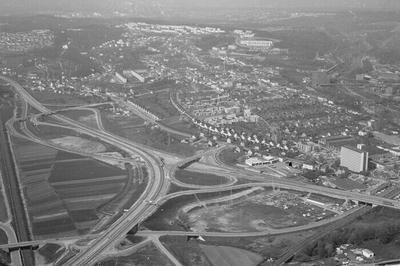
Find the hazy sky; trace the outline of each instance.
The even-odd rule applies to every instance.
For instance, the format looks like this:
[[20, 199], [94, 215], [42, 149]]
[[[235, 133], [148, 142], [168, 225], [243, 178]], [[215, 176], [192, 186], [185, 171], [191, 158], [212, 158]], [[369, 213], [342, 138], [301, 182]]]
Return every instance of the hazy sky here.
[[125, 10], [130, 2], [140, 5], [172, 7], [191, 7], [195, 8], [214, 7], [224, 7], [228, 8], [241, 7], [248, 7], [295, 8], [324, 8], [328, 9], [337, 8], [369, 8], [376, 9], [380, 8], [393, 10], [394, 9], [400, 10], [400, 0], [0, 0], [0, 13], [9, 12], [11, 11], [25, 13], [33, 12], [64, 11], [84, 11]]

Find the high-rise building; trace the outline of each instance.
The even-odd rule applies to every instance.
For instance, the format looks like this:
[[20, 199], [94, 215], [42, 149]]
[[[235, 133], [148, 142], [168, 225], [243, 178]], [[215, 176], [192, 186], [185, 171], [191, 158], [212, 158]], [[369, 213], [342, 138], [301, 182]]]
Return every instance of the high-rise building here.
[[368, 152], [353, 147], [347, 146], [343, 146], [345, 147], [341, 147], [340, 161], [340, 165], [349, 169], [350, 171], [358, 173], [369, 170], [368, 169]]

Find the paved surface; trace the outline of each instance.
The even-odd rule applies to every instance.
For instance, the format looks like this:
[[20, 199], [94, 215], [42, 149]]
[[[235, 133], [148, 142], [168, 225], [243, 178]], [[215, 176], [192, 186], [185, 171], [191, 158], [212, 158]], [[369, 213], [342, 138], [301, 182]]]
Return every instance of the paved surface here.
[[[4, 188], [6, 192], [9, 205], [12, 217], [12, 224], [16, 234], [17, 239], [19, 242], [24, 241], [30, 241], [31, 239], [27, 217], [25, 212], [24, 205], [21, 195], [19, 183], [15, 168], [14, 161], [9, 140], [8, 135], [1, 119], [0, 120], [0, 167], [2, 168]], [[21, 258], [22, 265], [34, 265], [34, 261], [33, 252], [29, 250], [20, 250]], [[19, 264], [18, 260], [14, 263]], [[16, 256], [12, 257], [16, 260]]]
[[[239, 179], [252, 180], [251, 183], [238, 185], [204, 186], [193, 186], [177, 181], [174, 177], [176, 168], [194, 158], [179, 159], [161, 151], [156, 151], [144, 145], [133, 143], [123, 138], [111, 134], [105, 131], [101, 123], [101, 118], [97, 112], [96, 117], [99, 130], [91, 128], [59, 114], [54, 114], [52, 117], [58, 120], [67, 128], [98, 138], [132, 154], [136, 154], [144, 160], [149, 172], [149, 181], [145, 190], [139, 200], [119, 219], [90, 243], [87, 247], [83, 247], [78, 254], [68, 261], [66, 265], [90, 265], [95, 263], [103, 253], [107, 253], [112, 246], [123, 238], [130, 231], [132, 227], [140, 223], [156, 211], [159, 206], [170, 199], [184, 195], [231, 190], [242, 188], [249, 188], [263, 186], [273, 186], [324, 195], [331, 197], [360, 201], [372, 204], [400, 209], [400, 202], [395, 200], [387, 199], [381, 197], [323, 187], [315, 185], [282, 178], [277, 178], [224, 165], [217, 157], [218, 150], [208, 151], [195, 157], [214, 155], [216, 164], [221, 170], [232, 176], [234, 180]], [[346, 221], [346, 217], [350, 217], [359, 210], [355, 209], [332, 218], [298, 227], [275, 230], [271, 229], [263, 232], [225, 233], [217, 232], [176, 232], [172, 231], [158, 232], [138, 232], [138, 235], [148, 236], [157, 246], [175, 265], [181, 265], [157, 238], [161, 235], [187, 235], [200, 234], [204, 236], [238, 237], [243, 236], [258, 236], [294, 232], [318, 227], [328, 224], [335, 224], [339, 221]], [[52, 112], [35, 99], [17, 83], [6, 77], [0, 76], [4, 80], [10, 84], [25, 102], [44, 114]], [[193, 189], [166, 195], [170, 181]], [[152, 121], [170, 133], [187, 137], [190, 135], [163, 126], [156, 121]], [[176, 162], [167, 166], [167, 170], [163, 168], [159, 156], [165, 156]], [[26, 129], [26, 122], [24, 131], [27, 137], [36, 141], [43, 142]], [[25, 110], [22, 117], [27, 115]], [[92, 153], [85, 156], [94, 156]], [[10, 124], [10, 130], [14, 130]], [[13, 134], [19, 134], [15, 130]], [[152, 202], [157, 204], [148, 204]]]
[[[129, 152], [140, 155], [145, 162], [149, 170], [149, 182], [144, 192], [138, 201], [119, 219], [111, 226], [86, 249], [81, 250], [74, 258], [67, 262], [67, 265], [80, 265], [93, 264], [101, 252], [114, 243], [125, 236], [130, 230], [134, 226], [153, 213], [158, 208], [145, 202], [157, 200], [160, 195], [165, 195], [169, 184], [165, 182], [163, 169], [160, 168], [160, 163], [158, 159], [147, 153], [138, 146], [126, 140], [107, 133], [92, 129], [77, 123], [71, 119], [58, 115], [52, 116], [67, 125], [93, 137], [97, 137], [118, 147]], [[7, 81], [24, 100], [37, 110], [43, 113], [49, 113], [52, 112], [41, 104], [28, 93], [17, 83], [5, 77], [0, 77]]]

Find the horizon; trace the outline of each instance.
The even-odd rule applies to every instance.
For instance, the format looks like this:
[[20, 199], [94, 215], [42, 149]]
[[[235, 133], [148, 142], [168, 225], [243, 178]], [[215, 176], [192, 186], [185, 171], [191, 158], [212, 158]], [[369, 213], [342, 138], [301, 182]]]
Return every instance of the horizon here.
[[[322, 0], [283, 0], [279, 1], [269, 0], [253, 0], [249, 1], [241, 0], [207, 0], [199, 2], [192, 0], [93, 0], [87, 0], [83, 1], [73, 0], [60, 0], [56, 1], [48, 0], [3, 0], [4, 2], [0, 11], [0, 15], [13, 14], [26, 14], [76, 12], [98, 12], [102, 13], [125, 12], [129, 14], [135, 11], [139, 13], [142, 9], [147, 11], [167, 9], [179, 10], [180, 9], [197, 8], [202, 10], [207, 9], [224, 8], [228, 9], [245, 8], [285, 9], [290, 10], [303, 10], [335, 11], [351, 9], [377, 11], [400, 11], [400, 1], [394, 0], [338, 0], [334, 2]], [[75, 9], [79, 5], [79, 10]]]

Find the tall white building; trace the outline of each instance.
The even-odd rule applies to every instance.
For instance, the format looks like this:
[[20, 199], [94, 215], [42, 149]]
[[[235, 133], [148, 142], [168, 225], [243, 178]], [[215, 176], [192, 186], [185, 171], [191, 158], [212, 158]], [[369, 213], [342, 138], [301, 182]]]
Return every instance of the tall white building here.
[[368, 169], [368, 152], [355, 148], [347, 146], [343, 146], [345, 147], [341, 147], [340, 164], [342, 166], [347, 168], [351, 171], [358, 173], [369, 170]]

